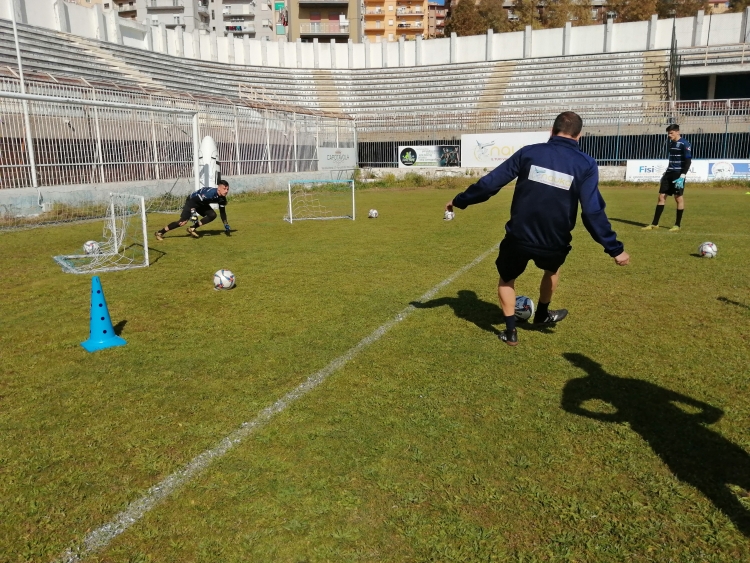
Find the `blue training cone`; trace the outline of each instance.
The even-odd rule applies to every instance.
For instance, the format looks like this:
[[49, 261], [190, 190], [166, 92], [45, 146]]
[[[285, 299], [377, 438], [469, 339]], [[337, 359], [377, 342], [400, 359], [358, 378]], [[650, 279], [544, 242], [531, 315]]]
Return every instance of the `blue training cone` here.
[[89, 339], [80, 344], [89, 352], [93, 352], [111, 347], [120, 346], [124, 346], [127, 342], [115, 334], [102, 288], [101, 282], [98, 276], [93, 276], [92, 283], [90, 313], [90, 330]]

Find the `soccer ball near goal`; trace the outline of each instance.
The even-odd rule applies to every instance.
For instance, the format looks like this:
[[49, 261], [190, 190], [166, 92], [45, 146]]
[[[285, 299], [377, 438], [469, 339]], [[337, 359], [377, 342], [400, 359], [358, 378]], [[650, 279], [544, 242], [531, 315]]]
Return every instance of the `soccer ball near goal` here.
[[517, 296], [515, 306], [515, 316], [517, 320], [524, 322], [529, 320], [533, 315], [535, 311], [535, 306], [531, 298], [524, 296]]
[[449, 221], [454, 219], [455, 215], [455, 213], [451, 211], [447, 211], [447, 209], [444, 214], [444, 220]]
[[370, 209], [368, 213], [368, 218], [377, 218], [378, 216], [378, 211], [375, 209]]
[[698, 249], [698, 253], [703, 257], [712, 258], [716, 257], [718, 251], [717, 247], [714, 243], [710, 242], [705, 242], [700, 245]]
[[235, 285], [235, 276], [231, 271], [224, 269], [217, 271], [214, 275], [214, 290], [227, 290], [232, 289]]
[[85, 242], [83, 246], [84, 253], [87, 255], [100, 254], [100, 246], [96, 241], [90, 240]]

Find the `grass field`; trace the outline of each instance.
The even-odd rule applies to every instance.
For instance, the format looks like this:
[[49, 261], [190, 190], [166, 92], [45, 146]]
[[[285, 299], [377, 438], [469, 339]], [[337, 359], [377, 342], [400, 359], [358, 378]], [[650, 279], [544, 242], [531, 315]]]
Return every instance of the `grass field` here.
[[[442, 222], [443, 206], [457, 191], [431, 188], [361, 190], [357, 196], [358, 221], [284, 223], [285, 193], [231, 199], [227, 214], [236, 233], [227, 238], [217, 229], [194, 241], [181, 231], [150, 245], [157, 260], [149, 269], [100, 275], [112, 318], [128, 346], [87, 354], [79, 344], [87, 338], [90, 277], [62, 273], [50, 256], [75, 250], [101, 232], [98, 222], [1, 234], [0, 251], [2, 377], [0, 381], [0, 562], [53, 561], [164, 480], [397, 316], [404, 316], [324, 381], [283, 410], [98, 551], [82, 553], [95, 562], [401, 562], [424, 561], [733, 562], [750, 560], [750, 291], [747, 262], [750, 251], [750, 197], [744, 189], [688, 187], [682, 233], [639, 231], [653, 216], [655, 189], [604, 187], [609, 217], [632, 258], [630, 267], [618, 268], [579, 224], [553, 305], [570, 309], [570, 316], [554, 330], [519, 330], [520, 346], [506, 347], [495, 338], [502, 319], [496, 300], [495, 251], [412, 310], [409, 305], [500, 242], [513, 189]], [[239, 286], [230, 292], [212, 292], [212, 273], [221, 267], [234, 270]], [[540, 273], [531, 266], [517, 282], [517, 291], [536, 299]], [[716, 243], [720, 252], [714, 260], [696, 257], [697, 246], [706, 239]], [[669, 201], [661, 225], [672, 226], [675, 203]], [[151, 233], [172, 218], [149, 215]], [[379, 219], [365, 219], [369, 208], [379, 209]]]

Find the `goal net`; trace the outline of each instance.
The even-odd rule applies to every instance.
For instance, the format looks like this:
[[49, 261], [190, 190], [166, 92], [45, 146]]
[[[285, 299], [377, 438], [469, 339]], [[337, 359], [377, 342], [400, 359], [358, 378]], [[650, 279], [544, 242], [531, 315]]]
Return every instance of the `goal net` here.
[[[107, 207], [101, 240], [85, 249], [88, 253], [54, 256], [55, 261], [59, 263], [65, 272], [83, 274], [147, 267], [149, 265], [145, 201], [143, 197], [130, 194], [111, 193]], [[81, 250], [84, 250], [85, 241], [81, 241]]]
[[354, 180], [301, 180], [288, 182], [288, 209], [284, 219], [289, 222], [305, 220], [355, 219], [355, 190]]

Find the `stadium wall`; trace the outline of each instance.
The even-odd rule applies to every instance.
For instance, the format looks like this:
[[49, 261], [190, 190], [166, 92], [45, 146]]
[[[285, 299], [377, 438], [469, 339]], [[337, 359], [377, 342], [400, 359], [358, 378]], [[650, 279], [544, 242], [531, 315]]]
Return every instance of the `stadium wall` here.
[[616, 23], [610, 20], [600, 25], [572, 27], [569, 23], [563, 28], [534, 30], [528, 25], [524, 31], [495, 34], [490, 30], [484, 35], [423, 40], [374, 43], [336, 43], [332, 42], [294, 43], [263, 41], [249, 38], [221, 37], [216, 33], [199, 30], [186, 34], [182, 29], [167, 29], [163, 24], [152, 26], [121, 18], [112, 10], [103, 10], [98, 3], [89, 8], [57, 0], [0, 0], [0, 18], [10, 20], [10, 4], [15, 1], [18, 22], [99, 40], [200, 60], [265, 67], [291, 68], [353, 69], [402, 67], [563, 56], [670, 49], [673, 25], [678, 47], [750, 43], [750, 6], [740, 13], [729, 13], [706, 16], [702, 10], [693, 17], [659, 20], [655, 14], [646, 22]]

